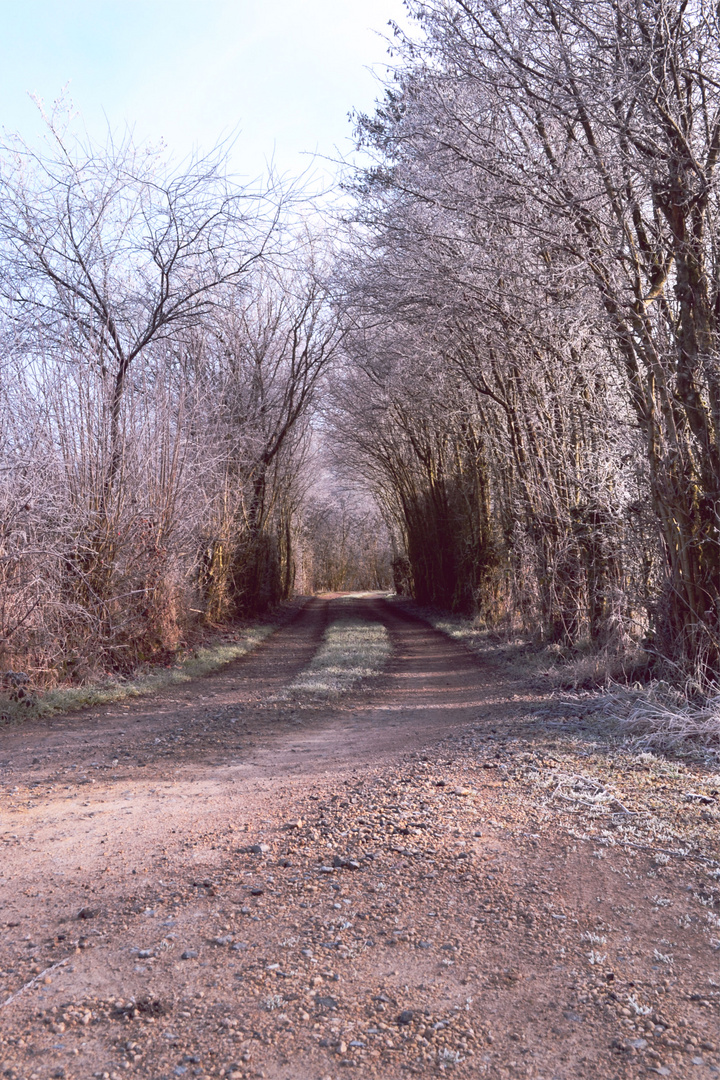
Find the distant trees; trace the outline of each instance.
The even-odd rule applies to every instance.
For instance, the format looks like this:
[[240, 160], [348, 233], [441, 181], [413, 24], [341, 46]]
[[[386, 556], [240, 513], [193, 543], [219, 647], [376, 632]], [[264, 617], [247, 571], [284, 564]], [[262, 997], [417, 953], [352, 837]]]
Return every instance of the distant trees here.
[[302, 591], [327, 592], [389, 590], [392, 586], [392, 556], [390, 535], [376, 507], [360, 501], [349, 493], [326, 486], [325, 490], [315, 491], [305, 500], [301, 518], [301, 530], [298, 543]]
[[[451, 573], [454, 605], [469, 590], [478, 609], [492, 608], [502, 577], [505, 608], [540, 624], [546, 636], [571, 642], [585, 636], [605, 642], [644, 622], [656, 650], [686, 671], [720, 664], [720, 399], [717, 157], [720, 150], [720, 40], [716, 9], [704, 3], [556, 0], [500, 6], [481, 0], [409, 3], [420, 33], [413, 43], [398, 35], [396, 75], [375, 115], [358, 119], [359, 145], [376, 159], [357, 179], [358, 249], [345, 268], [358, 357], [348, 387], [360, 380], [373, 402], [365, 426], [389, 431], [386, 450], [364, 437], [356, 415], [340, 428], [356, 454], [374, 465], [377, 489], [392, 494], [416, 592], [425, 593], [427, 553], [419, 555], [410, 534], [418, 498], [405, 493], [407, 461], [423, 476], [423, 535], [436, 535], [437, 476], [457, 472], [463, 457], [455, 431], [475, 433], [466, 453], [486, 476], [485, 495], [459, 526], [449, 503], [442, 508], [443, 533], [470, 555], [471, 572], [456, 555]], [[435, 458], [444, 438], [452, 440], [451, 467]], [[402, 435], [393, 417], [399, 408], [407, 410]], [[468, 534], [470, 520], [492, 542]], [[440, 399], [417, 388], [437, 385]], [[362, 396], [349, 391], [361, 412]]]
[[391, 341], [391, 330], [374, 341], [349, 339], [354, 363], [341, 386], [336, 387], [335, 451], [356, 474], [367, 478], [396, 540], [394, 577], [397, 590], [411, 593], [422, 603], [471, 612], [487, 602], [492, 593], [491, 577], [497, 562], [482, 430], [457, 393], [457, 379], [427, 359], [411, 329], [400, 322], [397, 341]]

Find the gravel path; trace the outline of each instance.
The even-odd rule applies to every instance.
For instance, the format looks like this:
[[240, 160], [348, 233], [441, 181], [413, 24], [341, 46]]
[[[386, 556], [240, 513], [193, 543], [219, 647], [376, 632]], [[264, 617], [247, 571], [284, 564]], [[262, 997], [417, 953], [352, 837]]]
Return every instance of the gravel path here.
[[[281, 1080], [424, 1076], [569, 1078], [720, 1077], [720, 859], [717, 766], [634, 753], [595, 723], [582, 702], [554, 699], [498, 664], [484, 663], [400, 607], [379, 598], [315, 598], [252, 655], [209, 678], [142, 703], [109, 708], [0, 731], [0, 1074], [13, 1080], [101, 1077], [263, 1077]], [[313, 655], [330, 620], [349, 617], [381, 620], [392, 637], [393, 655], [386, 673], [334, 702], [288, 697], [284, 689]]]

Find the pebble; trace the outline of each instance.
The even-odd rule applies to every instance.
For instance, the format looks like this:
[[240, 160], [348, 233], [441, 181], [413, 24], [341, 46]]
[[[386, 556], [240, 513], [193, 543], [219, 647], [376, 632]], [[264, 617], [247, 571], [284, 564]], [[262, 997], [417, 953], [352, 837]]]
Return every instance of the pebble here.
[[197, 958], [198, 954], [196, 950], [189, 949], [184, 951], [181, 955], [181, 959], [186, 960]]
[[[333, 857], [332, 869], [345, 869], [356, 870], [360, 869], [360, 864], [357, 860], [349, 859], [337, 855]], [[330, 868], [321, 868], [321, 872], [326, 872], [332, 868]]]
[[338, 1009], [338, 1003], [333, 997], [316, 995], [315, 998], [315, 1003], [317, 1007], [325, 1009], [334, 1010]]

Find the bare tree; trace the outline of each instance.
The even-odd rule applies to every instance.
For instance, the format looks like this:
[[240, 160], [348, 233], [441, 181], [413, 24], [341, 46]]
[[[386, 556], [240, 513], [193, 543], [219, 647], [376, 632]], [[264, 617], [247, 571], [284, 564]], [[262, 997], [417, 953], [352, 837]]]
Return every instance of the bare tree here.
[[52, 345], [60, 363], [80, 354], [91, 356], [106, 386], [108, 418], [105, 488], [108, 495], [122, 466], [121, 410], [130, 371], [151, 344], [199, 324], [216, 302], [219, 286], [241, 288], [246, 272], [278, 242], [278, 206], [270, 192], [243, 190], [228, 179], [226, 158], [222, 150], [173, 170], [162, 153], [135, 146], [129, 134], [118, 144], [110, 137], [104, 148], [79, 139], [52, 118], [47, 125], [46, 151], [39, 151], [14, 138], [5, 145], [0, 163], [0, 295], [4, 297], [6, 314], [30, 348], [36, 347], [46, 354]]
[[213, 410], [212, 424], [223, 448], [226, 495], [219, 504], [214, 538], [208, 546], [207, 571], [212, 611], [256, 611], [268, 601], [288, 594], [292, 586], [291, 518], [297, 506], [302, 468], [310, 432], [309, 427], [317, 397], [344, 337], [339, 318], [331, 306], [312, 243], [280, 266], [258, 268], [252, 275], [252, 286], [246, 293], [227, 300], [204, 339], [201, 366], [206, 398]]
[[[287, 596], [293, 581], [291, 538], [300, 493], [296, 480], [315, 396], [339, 337], [307, 234], [291, 231], [290, 196], [273, 188], [241, 189], [227, 177], [222, 153], [172, 169], [162, 155], [134, 147], [130, 139], [98, 149], [51, 124], [45, 154], [16, 143], [5, 147], [0, 180], [0, 327], [5, 365], [0, 390], [0, 645], [6, 666], [23, 665], [47, 682], [133, 668], [138, 662], [170, 656], [198, 621], [229, 617]], [[219, 603], [208, 583], [208, 565], [223, 589], [229, 580], [231, 604]]]
[[425, 31], [434, 113], [442, 118], [444, 150], [461, 170], [469, 160], [478, 164], [491, 187], [505, 199], [504, 218], [515, 219], [520, 206], [540, 254], [563, 276], [571, 271], [592, 288], [602, 319], [613, 336], [607, 358], [614, 359], [644, 438], [651, 497], [668, 559], [667, 587], [654, 616], [659, 648], [678, 659], [717, 666], [720, 646], [720, 541], [717, 510], [720, 498], [720, 364], [718, 360], [717, 265], [719, 216], [717, 162], [720, 145], [720, 39], [717, 10], [701, 0], [690, 5], [669, 0], [647, 5], [548, 1], [502, 8], [472, 0], [458, 0], [450, 5], [414, 4]]
[[405, 103], [364, 124], [365, 135], [388, 167], [362, 177], [363, 241], [356, 233], [353, 257], [345, 260], [344, 275], [349, 317], [356, 328], [350, 337], [351, 371], [338, 424], [344, 453], [356, 462], [358, 451], [375, 478], [379, 462], [398, 508], [396, 515], [415, 593], [424, 600], [481, 612], [491, 620], [515, 606], [526, 625], [567, 644], [587, 635], [597, 643], [622, 637], [630, 611], [621, 589], [622, 512], [628, 496], [618, 481], [623, 430], [614, 420], [630, 416], [613, 380], [604, 369], [604, 345], [584, 304], [577, 308], [576, 290], [538, 268], [533, 247], [518, 222], [497, 221], [497, 192], [483, 185], [474, 166], [452, 171], [428, 101], [415, 87]]

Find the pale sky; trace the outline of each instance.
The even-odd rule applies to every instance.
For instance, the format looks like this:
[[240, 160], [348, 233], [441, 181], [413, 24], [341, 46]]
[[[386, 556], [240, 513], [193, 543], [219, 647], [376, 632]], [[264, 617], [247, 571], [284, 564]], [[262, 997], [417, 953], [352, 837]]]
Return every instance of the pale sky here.
[[379, 89], [368, 68], [384, 69], [389, 18], [404, 22], [401, 0], [51, 0], [0, 0], [0, 125], [34, 142], [42, 126], [29, 94], [41, 97], [48, 111], [64, 86], [91, 134], [102, 138], [108, 123], [116, 130], [132, 124], [139, 139], [163, 140], [181, 158], [194, 146], [208, 151], [220, 137], [238, 128], [241, 134], [233, 157], [233, 168], [251, 178], [259, 174], [272, 154], [281, 170], [297, 175], [309, 165], [303, 151], [331, 155], [336, 144], [346, 153], [350, 147], [347, 114], [353, 108], [369, 110]]

